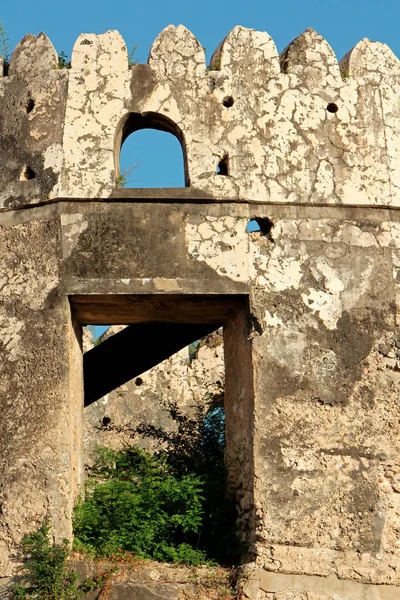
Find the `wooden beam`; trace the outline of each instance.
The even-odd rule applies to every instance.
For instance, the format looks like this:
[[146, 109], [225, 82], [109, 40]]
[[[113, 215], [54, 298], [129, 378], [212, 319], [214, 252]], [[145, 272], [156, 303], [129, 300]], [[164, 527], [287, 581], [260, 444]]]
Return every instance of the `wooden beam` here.
[[162, 322], [140, 323], [129, 326], [122, 331], [114, 335], [83, 355], [85, 402], [85, 406], [89, 405], [120, 386], [158, 364], [191, 343], [207, 335], [222, 325], [221, 319], [208, 324], [168, 323]]

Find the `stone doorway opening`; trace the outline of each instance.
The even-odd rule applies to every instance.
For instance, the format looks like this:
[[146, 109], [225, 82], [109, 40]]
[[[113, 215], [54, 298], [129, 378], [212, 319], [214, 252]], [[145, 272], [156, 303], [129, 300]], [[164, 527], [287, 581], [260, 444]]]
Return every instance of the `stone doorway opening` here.
[[[183, 349], [188, 353], [187, 361], [196, 360], [196, 342], [220, 348], [225, 374], [225, 386], [218, 391], [224, 399], [226, 452], [229, 488], [233, 490], [236, 500], [241, 541], [246, 552], [251, 552], [252, 534], [254, 530], [253, 481], [253, 374], [249, 338], [250, 326], [247, 296], [215, 295], [209, 296], [159, 295], [125, 295], [121, 296], [84, 295], [70, 297], [74, 316], [80, 325], [125, 325], [125, 327], [83, 355], [84, 390], [86, 411], [90, 412], [95, 402], [107, 402], [108, 395], [121, 386], [130, 386], [139, 391], [145, 386], [149, 370]], [[105, 410], [100, 427], [108, 429], [113, 418]]]

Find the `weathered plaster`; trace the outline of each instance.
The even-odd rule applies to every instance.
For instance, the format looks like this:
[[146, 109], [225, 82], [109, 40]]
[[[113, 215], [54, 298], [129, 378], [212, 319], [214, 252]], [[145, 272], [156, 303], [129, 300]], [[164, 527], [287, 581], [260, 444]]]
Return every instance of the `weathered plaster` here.
[[[82, 417], [83, 393], [80, 327], [89, 320], [100, 323], [108, 316], [115, 325], [155, 318], [151, 303], [158, 297], [157, 318], [171, 322], [213, 322], [212, 309], [223, 322], [225, 341], [228, 465], [237, 500], [242, 539], [260, 574], [260, 598], [283, 600], [298, 592], [301, 598], [318, 599], [314, 575], [333, 589], [324, 594], [364, 596], [398, 592], [400, 581], [399, 513], [400, 463], [398, 393], [400, 361], [399, 310], [400, 305], [399, 62], [385, 45], [363, 39], [339, 64], [327, 42], [310, 29], [299, 37], [279, 57], [269, 35], [237, 26], [218, 47], [207, 70], [201, 44], [183, 27], [167, 27], [154, 42], [147, 65], [128, 66], [126, 47], [118, 32], [80, 36], [74, 48], [71, 69], [57, 70], [55, 50], [44, 35], [26, 37], [14, 51], [7, 75], [0, 78], [0, 146], [2, 151], [0, 207], [0, 326], [2, 431], [0, 573], [12, 573], [17, 542], [49, 512], [58, 538], [71, 534], [71, 510], [82, 476]], [[177, 135], [184, 151], [187, 189], [139, 192], [115, 190], [121, 141], [134, 130], [151, 125]], [[251, 218], [259, 219], [261, 232], [246, 233]], [[221, 160], [227, 175], [216, 173]], [[87, 302], [80, 309], [76, 297]]]
[[[207, 69], [202, 46], [189, 31], [181, 26], [168, 26], [153, 43], [147, 64], [129, 67], [126, 45], [118, 32], [80, 35], [74, 47], [70, 69], [56, 69], [57, 55], [45, 35], [27, 36], [17, 47], [12, 57], [8, 77], [2, 77], [3, 107], [7, 125], [2, 135], [15, 136], [15, 126], [21, 133], [17, 146], [19, 153], [10, 155], [3, 169], [8, 186], [2, 193], [3, 206], [14, 206], [28, 198], [33, 202], [58, 196], [108, 197], [116, 187], [121, 139], [139, 127], [157, 127], [173, 133], [180, 139], [184, 153], [187, 184], [217, 198], [259, 201], [372, 205], [400, 205], [399, 163], [400, 131], [398, 124], [400, 77], [399, 61], [386, 45], [364, 39], [339, 63], [327, 42], [311, 29], [293, 41], [279, 58], [274, 42], [267, 34], [237, 26], [218, 47]], [[35, 172], [36, 178], [17, 184], [16, 169], [28, 164]], [[49, 133], [49, 102], [53, 108], [57, 129]], [[217, 174], [218, 163], [227, 159], [228, 175]], [[29, 99], [34, 99], [35, 107], [22, 119]]]
[[57, 69], [58, 56], [51, 43], [45, 35], [41, 33], [36, 37], [30, 34], [26, 36], [15, 49], [11, 59], [7, 76], [0, 79], [0, 94], [2, 101], [0, 107], [0, 147], [2, 158], [0, 170], [0, 207], [17, 208], [22, 205], [41, 202], [58, 196], [60, 192], [59, 179], [63, 158], [62, 137], [68, 78], [68, 73], [64, 70]]

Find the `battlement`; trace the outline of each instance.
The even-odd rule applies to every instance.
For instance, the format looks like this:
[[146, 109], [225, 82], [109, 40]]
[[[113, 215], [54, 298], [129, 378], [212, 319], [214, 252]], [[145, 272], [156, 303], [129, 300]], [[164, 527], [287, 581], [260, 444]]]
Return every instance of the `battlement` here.
[[77, 39], [72, 52], [70, 69], [58, 69], [58, 55], [45, 34], [25, 36], [12, 55], [7, 75], [0, 78], [0, 145], [2, 157], [0, 207], [9, 208], [46, 201], [58, 197], [107, 198], [115, 193], [121, 144], [131, 132], [148, 127], [169, 131], [180, 140], [184, 156], [186, 184], [216, 199], [278, 203], [299, 203], [400, 206], [400, 127], [399, 114], [400, 62], [386, 45], [364, 39], [339, 62], [329, 44], [315, 31], [308, 29], [291, 43], [279, 57], [275, 44], [267, 33], [236, 26], [216, 49], [207, 69], [203, 47], [190, 31], [181, 26], [164, 28], [153, 44], [147, 64], [129, 67], [126, 44], [118, 32], [110, 31], [100, 35], [84, 34]]

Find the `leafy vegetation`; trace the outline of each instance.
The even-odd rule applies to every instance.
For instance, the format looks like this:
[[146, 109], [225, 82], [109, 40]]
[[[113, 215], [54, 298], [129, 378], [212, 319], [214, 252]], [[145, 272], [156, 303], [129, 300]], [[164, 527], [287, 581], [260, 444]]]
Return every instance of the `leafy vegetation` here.
[[130, 174], [140, 166], [140, 162], [137, 162], [132, 164], [127, 168], [122, 171], [118, 177], [116, 177], [116, 181], [115, 184], [117, 188], [124, 188], [128, 185], [129, 179]]
[[196, 553], [185, 541], [185, 534], [197, 533], [201, 520], [201, 481], [192, 475], [188, 475], [179, 479], [168, 473], [164, 463], [140, 448], [131, 448], [123, 452], [117, 452], [107, 449], [100, 451], [96, 469], [99, 478], [88, 491], [88, 498], [76, 507], [74, 525], [76, 538], [75, 547], [80, 550], [84, 550], [103, 556], [111, 556], [125, 551], [142, 558], [151, 558], [161, 561], [186, 562], [193, 563], [200, 562], [203, 558], [202, 553]]
[[58, 61], [57, 68], [60, 69], [67, 69], [71, 68], [71, 62], [67, 54], [63, 51], [58, 55]]
[[220, 58], [216, 58], [206, 69], [206, 72], [215, 71], [220, 71], [221, 69], [221, 60]]
[[122, 552], [128, 552], [142, 558], [191, 564], [214, 561], [224, 564], [235, 562], [240, 557], [235, 531], [235, 512], [233, 499], [226, 492], [224, 420], [223, 410], [217, 407], [208, 412], [199, 409], [197, 417], [192, 419], [182, 414], [173, 402], [167, 408], [177, 428], [171, 432], [144, 423], [132, 431], [132, 435], [140, 434], [153, 439], [155, 446], [154, 455], [135, 446], [117, 452], [107, 449], [100, 449], [88, 483], [86, 499], [77, 505], [74, 518], [75, 548], [101, 556], [108, 556]]
[[90, 591], [103, 589], [115, 570], [114, 566], [107, 566], [98, 571], [95, 576], [87, 578], [78, 586], [77, 579], [77, 574], [68, 561], [70, 554], [70, 544], [65, 540], [59, 544], [50, 540], [50, 526], [47, 518], [38, 529], [24, 536], [21, 542], [21, 552], [19, 557], [22, 562], [17, 584], [12, 587], [12, 595], [17, 600], [80, 600], [84, 594]]
[[11, 50], [11, 43], [3, 22], [0, 18], [0, 57], [2, 57], [7, 64], [10, 60]]
[[120, 175], [116, 177], [115, 184], [117, 188], [125, 188], [127, 185], [127, 177], [123, 174], [121, 173]]
[[[88, 592], [94, 593], [96, 597], [100, 597], [109, 590], [114, 576], [120, 574], [125, 561], [118, 567], [114, 560], [111, 564], [94, 563], [94, 574], [78, 585], [77, 576], [68, 560], [69, 556], [69, 546], [65, 540], [60, 545], [51, 541], [49, 525], [47, 519], [38, 529], [24, 537], [21, 544], [21, 553], [20, 558], [23, 562], [17, 584], [12, 587], [12, 595], [15, 600], [79, 600]], [[243, 576], [239, 570], [234, 568], [224, 569], [214, 566], [209, 570], [190, 568], [188, 581], [195, 586], [213, 600], [232, 600], [237, 597], [240, 590], [240, 583]]]
[[[235, 513], [233, 500], [225, 490], [225, 456], [224, 415], [222, 407], [215, 407], [208, 411], [199, 408], [196, 418], [189, 418], [181, 412], [175, 403], [168, 403], [167, 408], [175, 426], [175, 431], [167, 431], [144, 423], [131, 431], [133, 438], [138, 434], [152, 439], [155, 447], [153, 455], [135, 445], [119, 452], [101, 447], [88, 482], [86, 500], [78, 503], [74, 513], [75, 549], [100, 557], [121, 557], [128, 553], [138, 558], [190, 564], [213, 563], [231, 564], [239, 559], [239, 549], [235, 532]], [[69, 546], [66, 540], [59, 544], [51, 540], [49, 523], [47, 519], [39, 528], [22, 539], [20, 557], [23, 563], [18, 583], [12, 588], [15, 600], [79, 600], [83, 593], [104, 587], [113, 568], [77, 586], [76, 575], [68, 564]], [[236, 587], [228, 583], [225, 576], [220, 582], [212, 578], [209, 583], [214, 588], [218, 588], [218, 597], [233, 597]]]
[[80, 596], [76, 581], [76, 575], [69, 567], [66, 562], [69, 555], [69, 546], [66, 540], [59, 544], [50, 541], [49, 535], [50, 529], [49, 523], [46, 519], [43, 524], [35, 531], [23, 537], [21, 544], [21, 558], [23, 565], [20, 575], [20, 582], [13, 587], [13, 596], [19, 600], [77, 600]]
[[138, 49], [138, 43], [134, 44], [129, 54], [128, 55], [128, 64], [130, 68], [138, 64], [139, 61], [138, 60], [136, 57], [137, 47]]

